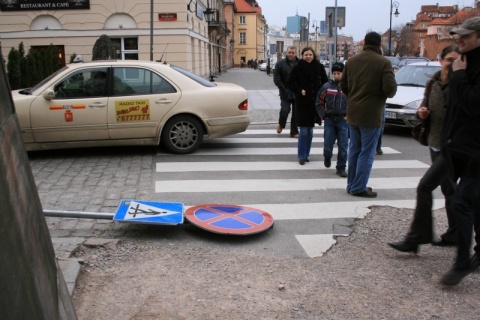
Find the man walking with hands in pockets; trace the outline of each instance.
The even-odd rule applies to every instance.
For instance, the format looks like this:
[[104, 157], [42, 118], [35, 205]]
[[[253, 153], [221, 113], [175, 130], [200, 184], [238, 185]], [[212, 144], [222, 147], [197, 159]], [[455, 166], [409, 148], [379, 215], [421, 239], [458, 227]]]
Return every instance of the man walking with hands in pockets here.
[[291, 72], [296, 65], [298, 60], [295, 47], [289, 46], [287, 49], [287, 57], [277, 62], [275, 66], [274, 77], [274, 83], [279, 89], [279, 93], [281, 102], [280, 104], [281, 108], [279, 116], [279, 121], [276, 131], [280, 134], [285, 127], [289, 113], [291, 112], [290, 136], [294, 138], [298, 138], [298, 127], [296, 122], [295, 107], [295, 97], [293, 93], [286, 85], [287, 80]]
[[382, 56], [381, 45], [381, 36], [375, 32], [371, 32], [365, 36], [363, 52], [352, 57], [345, 66], [340, 85], [343, 92], [348, 98], [347, 121], [349, 125], [350, 140], [348, 154], [348, 163], [347, 192], [354, 196], [373, 198], [378, 194], [367, 186], [375, 155], [378, 138], [381, 132], [382, 120], [386, 99], [394, 96], [397, 88], [393, 71], [390, 61]]

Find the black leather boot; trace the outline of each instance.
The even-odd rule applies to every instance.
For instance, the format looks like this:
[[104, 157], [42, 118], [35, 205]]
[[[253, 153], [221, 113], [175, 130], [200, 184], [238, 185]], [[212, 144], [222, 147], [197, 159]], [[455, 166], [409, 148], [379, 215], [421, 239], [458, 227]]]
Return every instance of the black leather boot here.
[[413, 252], [415, 255], [418, 251], [419, 244], [410, 240], [403, 240], [403, 241], [392, 243], [388, 243], [389, 245], [390, 246], [395, 249], [402, 252]]

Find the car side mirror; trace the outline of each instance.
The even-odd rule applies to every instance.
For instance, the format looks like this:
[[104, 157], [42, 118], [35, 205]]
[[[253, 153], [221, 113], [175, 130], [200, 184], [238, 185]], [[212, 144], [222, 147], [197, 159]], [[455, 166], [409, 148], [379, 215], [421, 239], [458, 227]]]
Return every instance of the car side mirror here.
[[45, 91], [43, 95], [44, 99], [49, 100], [51, 100], [55, 98], [55, 92], [52, 90], [48, 90], [46, 91]]

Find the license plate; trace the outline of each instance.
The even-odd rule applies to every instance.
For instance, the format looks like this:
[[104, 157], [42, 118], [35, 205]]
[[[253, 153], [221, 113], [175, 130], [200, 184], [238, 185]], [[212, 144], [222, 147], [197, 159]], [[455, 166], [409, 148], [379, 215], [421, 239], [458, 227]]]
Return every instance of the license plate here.
[[395, 119], [396, 119], [396, 114], [397, 116], [396, 112], [394, 112], [386, 111], [386, 115], [385, 113], [386, 118]]

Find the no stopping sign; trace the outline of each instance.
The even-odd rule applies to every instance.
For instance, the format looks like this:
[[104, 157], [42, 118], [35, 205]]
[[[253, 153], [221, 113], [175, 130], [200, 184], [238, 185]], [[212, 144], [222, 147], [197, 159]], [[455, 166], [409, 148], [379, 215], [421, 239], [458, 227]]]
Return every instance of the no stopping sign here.
[[248, 235], [262, 232], [273, 226], [273, 218], [269, 213], [253, 208], [227, 204], [205, 204], [188, 208], [185, 213], [185, 218], [194, 225], [211, 232], [223, 234], [242, 235]]

